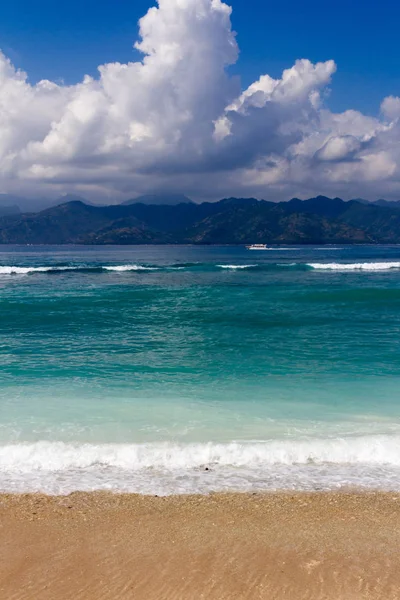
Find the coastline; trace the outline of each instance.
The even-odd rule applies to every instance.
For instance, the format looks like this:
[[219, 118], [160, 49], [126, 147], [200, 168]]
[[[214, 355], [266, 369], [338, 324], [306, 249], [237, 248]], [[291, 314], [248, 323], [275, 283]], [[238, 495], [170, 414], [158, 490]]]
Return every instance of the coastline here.
[[254, 599], [369, 599], [396, 600], [400, 594], [400, 492], [295, 492], [241, 493], [159, 497], [104, 492], [74, 493], [67, 496], [47, 496], [39, 494], [0, 494], [0, 597], [7, 599], [65, 600], [70, 599], [174, 599], [191, 600]]

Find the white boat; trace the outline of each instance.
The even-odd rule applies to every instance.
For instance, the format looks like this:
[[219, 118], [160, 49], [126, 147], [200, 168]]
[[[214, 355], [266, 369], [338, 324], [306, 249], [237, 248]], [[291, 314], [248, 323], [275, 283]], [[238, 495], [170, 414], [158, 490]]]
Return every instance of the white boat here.
[[253, 244], [245, 247], [249, 250], [270, 250], [272, 249], [265, 244]]

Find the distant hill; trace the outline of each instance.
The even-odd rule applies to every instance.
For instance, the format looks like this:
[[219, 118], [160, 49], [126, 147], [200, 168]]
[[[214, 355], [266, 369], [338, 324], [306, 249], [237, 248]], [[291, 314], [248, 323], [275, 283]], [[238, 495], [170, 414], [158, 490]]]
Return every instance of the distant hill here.
[[133, 199], [128, 200], [123, 202], [122, 205], [140, 204], [151, 205], [176, 205], [181, 204], [194, 203], [187, 196], [178, 194], [173, 195], [143, 195]]
[[[55, 206], [67, 203], [67, 202], [71, 202], [78, 201], [87, 204], [93, 204], [83, 197], [73, 194], [65, 194], [60, 196], [53, 201], [50, 201], [51, 205]], [[49, 206], [45, 208], [49, 208], [51, 206]]]
[[212, 203], [147, 204], [139, 202], [106, 206], [94, 206], [77, 199], [34, 213], [0, 215], [0, 243], [29, 244], [151, 244], [180, 243], [193, 244], [239, 244], [262, 243], [272, 244], [379, 243], [400, 243], [400, 211], [398, 207], [385, 206], [353, 200], [346, 202], [341, 199], [320, 196], [307, 200], [292, 199], [288, 202], [269, 202], [252, 198], [228, 198]]
[[245, 244], [256, 243], [284, 243], [307, 244], [374, 242], [374, 240], [361, 229], [345, 222], [341, 218], [348, 207], [348, 203], [338, 199], [331, 200], [327, 198], [319, 197], [317, 203], [315, 198], [304, 201], [296, 199], [289, 202], [275, 203], [262, 201], [254, 203], [253, 201], [239, 203], [235, 200], [230, 202], [222, 201], [224, 209], [218, 213], [205, 219], [187, 231], [187, 240], [198, 244], [203, 243]]
[[368, 204], [373, 204], [384, 207], [393, 208], [400, 208], [400, 200], [397, 200], [389, 201], [385, 199], [380, 199], [371, 202], [366, 200], [357, 198], [355, 200], [361, 203]]
[[14, 212], [8, 211], [8, 214], [29, 213], [35, 213], [70, 201], [79, 200], [88, 203], [85, 199], [71, 194], [67, 194], [57, 198], [53, 199], [27, 198], [10, 194], [0, 194], [0, 216], [5, 215], [4, 208], [12, 208]]
[[2, 193], [0, 196], [0, 216], [6, 215], [17, 214], [21, 213], [20, 201], [21, 199], [17, 196], [10, 194], [6, 194]]
[[400, 208], [400, 200], [394, 201], [389, 201], [384, 199], [380, 199], [372, 203], [379, 206], [380, 206], [392, 208]]

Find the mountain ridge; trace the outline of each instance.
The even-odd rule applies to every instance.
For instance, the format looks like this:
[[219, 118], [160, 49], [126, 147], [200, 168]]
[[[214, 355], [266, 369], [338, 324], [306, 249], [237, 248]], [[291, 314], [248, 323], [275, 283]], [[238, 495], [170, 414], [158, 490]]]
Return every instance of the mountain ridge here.
[[168, 194], [164, 195], [158, 194], [147, 194], [131, 199], [121, 202], [122, 205], [140, 204], [151, 205], [172, 205], [192, 203], [194, 202], [186, 196], [182, 194]]
[[13, 214], [0, 216], [0, 243], [5, 244], [194, 244], [240, 244], [263, 243], [271, 244], [380, 243], [400, 243], [400, 208], [354, 200], [346, 201], [339, 198], [317, 197], [304, 200], [294, 198], [287, 202], [274, 202], [249, 198], [225, 198], [217, 202], [164, 204], [159, 205], [136, 202], [102, 206], [89, 204], [78, 198], [36, 213]]

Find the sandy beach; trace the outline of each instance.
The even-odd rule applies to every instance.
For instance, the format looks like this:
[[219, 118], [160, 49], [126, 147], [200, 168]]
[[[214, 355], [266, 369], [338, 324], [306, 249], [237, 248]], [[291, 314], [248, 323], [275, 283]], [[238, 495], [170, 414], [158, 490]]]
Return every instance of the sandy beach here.
[[29, 494], [0, 496], [0, 597], [5, 600], [38, 599], [42, 600], [87, 599], [93, 600], [146, 599], [218, 600], [227, 599], [338, 599], [400, 599], [400, 493], [334, 493], [218, 494], [207, 496], [154, 497], [105, 493], [76, 493], [69, 496], [57, 497]]

